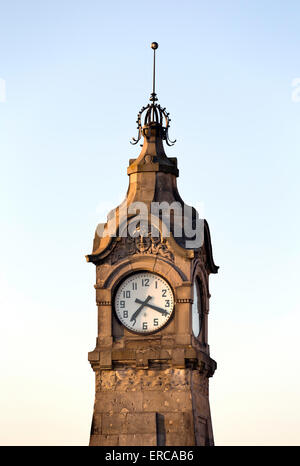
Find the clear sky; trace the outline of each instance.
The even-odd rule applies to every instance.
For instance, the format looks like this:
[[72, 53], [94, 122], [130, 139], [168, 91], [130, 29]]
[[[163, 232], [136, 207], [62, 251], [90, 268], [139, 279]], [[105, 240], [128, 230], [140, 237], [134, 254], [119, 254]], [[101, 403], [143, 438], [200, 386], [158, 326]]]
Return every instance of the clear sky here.
[[94, 375], [87, 361], [87, 352], [94, 348], [96, 334], [95, 267], [85, 262], [84, 255], [91, 252], [95, 227], [126, 194], [128, 159], [137, 156], [139, 148], [128, 143], [136, 133], [136, 113], [147, 101], [151, 92], [152, 40], [159, 43], [157, 58], [157, 90], [160, 101], [170, 112], [172, 118], [170, 136], [179, 140], [167, 153], [178, 158], [180, 173], [178, 184], [183, 199], [190, 204], [202, 203], [211, 231], [215, 262], [220, 266], [219, 275], [211, 277], [211, 303], [209, 337], [212, 357], [217, 360], [218, 368], [210, 384], [211, 408], [216, 445], [300, 445], [299, 289], [299, 240], [300, 102], [292, 98], [292, 81], [300, 76], [300, 2], [288, 0], [151, 1], [22, 1], [12, 0], [1, 4], [0, 27], [0, 152], [1, 265], [0, 276], [1, 333], [0, 338], [0, 444], [46, 444], [67, 445], [88, 443], [94, 396]]

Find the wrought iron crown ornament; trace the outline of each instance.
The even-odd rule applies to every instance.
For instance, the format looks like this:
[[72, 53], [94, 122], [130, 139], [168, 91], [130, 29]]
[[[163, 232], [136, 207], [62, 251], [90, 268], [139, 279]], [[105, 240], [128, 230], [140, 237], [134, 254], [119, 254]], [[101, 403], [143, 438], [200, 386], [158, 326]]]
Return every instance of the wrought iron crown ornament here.
[[175, 144], [176, 140], [172, 141], [169, 137], [168, 133], [171, 119], [169, 117], [169, 113], [167, 112], [165, 107], [163, 108], [158, 104], [156, 103], [158, 99], [155, 90], [155, 75], [156, 57], [155, 53], [158, 46], [158, 42], [154, 42], [150, 45], [154, 52], [153, 59], [153, 90], [150, 96], [150, 103], [142, 108], [138, 114], [136, 122], [138, 126], [137, 125], [138, 133], [137, 138], [132, 138], [133, 142], [129, 141], [134, 145], [138, 143], [143, 135], [147, 137], [143, 130], [144, 125], [149, 126], [154, 124], [158, 124], [162, 129], [162, 139], [165, 140], [167, 145], [171, 146]]

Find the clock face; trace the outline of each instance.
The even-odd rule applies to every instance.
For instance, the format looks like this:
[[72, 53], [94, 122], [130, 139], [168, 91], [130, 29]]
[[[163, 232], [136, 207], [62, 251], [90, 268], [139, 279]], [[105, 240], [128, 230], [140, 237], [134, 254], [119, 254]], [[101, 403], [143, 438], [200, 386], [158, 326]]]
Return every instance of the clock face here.
[[193, 333], [195, 337], [198, 337], [200, 332], [201, 326], [201, 318], [202, 314], [201, 303], [201, 297], [198, 283], [195, 280], [194, 285], [193, 299], [192, 312], [192, 327]]
[[121, 323], [130, 330], [140, 333], [149, 333], [157, 331], [165, 325], [169, 320], [173, 312], [174, 306], [174, 299], [172, 290], [169, 284], [161, 276], [148, 272], [140, 272], [131, 275], [121, 283], [116, 292], [114, 303], [116, 314]]

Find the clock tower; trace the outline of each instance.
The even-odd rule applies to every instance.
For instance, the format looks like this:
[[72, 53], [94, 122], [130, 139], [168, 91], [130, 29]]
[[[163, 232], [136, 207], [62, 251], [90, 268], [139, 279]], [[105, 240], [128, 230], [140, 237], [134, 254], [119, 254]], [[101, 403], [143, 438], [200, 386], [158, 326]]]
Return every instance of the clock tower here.
[[154, 51], [153, 86], [149, 104], [141, 109], [138, 115], [138, 137], [133, 139], [133, 145], [143, 139], [142, 149], [138, 157], [130, 160], [127, 172], [129, 176], [129, 186], [126, 197], [122, 204], [108, 214], [107, 223], [98, 225], [95, 235], [92, 254], [87, 256], [87, 261], [96, 264], [96, 301], [98, 312], [98, 332], [95, 349], [89, 353], [89, 360], [95, 373], [95, 401], [90, 440], [90, 445], [185, 446], [214, 444], [209, 402], [209, 379], [214, 373], [217, 364], [211, 357], [208, 343], [209, 275], [219, 270], [214, 263], [208, 222], [199, 218], [197, 211], [184, 203], [177, 190], [177, 159], [166, 155], [164, 145], [174, 145], [169, 136], [170, 117], [166, 110], [158, 104], [155, 89], [155, 54], [158, 44], [154, 42], [150, 45]]

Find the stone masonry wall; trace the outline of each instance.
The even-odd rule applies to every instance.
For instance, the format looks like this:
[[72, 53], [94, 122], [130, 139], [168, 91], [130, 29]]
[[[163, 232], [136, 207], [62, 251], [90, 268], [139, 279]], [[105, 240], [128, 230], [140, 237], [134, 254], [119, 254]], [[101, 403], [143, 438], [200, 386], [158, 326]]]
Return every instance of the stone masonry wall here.
[[132, 369], [128, 368], [117, 370], [102, 370], [96, 372], [96, 395], [91, 433], [90, 445], [135, 445], [139, 446], [172, 445], [178, 445], [185, 446], [210, 444], [209, 435], [211, 425], [208, 398], [208, 380], [196, 370], [171, 368], [163, 369]]

